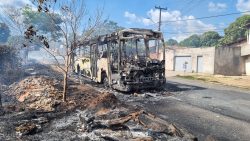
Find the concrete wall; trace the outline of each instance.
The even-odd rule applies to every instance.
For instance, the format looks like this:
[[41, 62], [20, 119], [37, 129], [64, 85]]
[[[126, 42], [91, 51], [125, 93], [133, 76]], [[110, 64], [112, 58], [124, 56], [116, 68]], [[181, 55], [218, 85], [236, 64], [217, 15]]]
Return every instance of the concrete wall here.
[[214, 70], [215, 74], [230, 75], [242, 75], [244, 72], [244, 61], [242, 57], [241, 56], [241, 48], [239, 47], [218, 47], [220, 48], [216, 48], [215, 53], [215, 57]]
[[237, 45], [240, 47], [241, 47], [241, 56], [245, 56], [250, 55], [250, 44], [245, 41], [246, 42], [243, 42], [239, 45], [241, 46]]
[[243, 47], [248, 45], [247, 41], [246, 40], [242, 40], [240, 41], [227, 46], [228, 47]]
[[174, 70], [174, 52], [176, 51], [172, 50], [166, 49], [166, 54], [165, 58], [166, 56], [165, 61], [165, 70], [172, 71]]
[[250, 55], [246, 57], [245, 62], [245, 69], [246, 75], [250, 75]]
[[170, 49], [168, 48], [166, 51], [166, 65], [165, 67], [166, 71], [174, 71], [175, 57], [178, 56], [191, 56], [192, 68], [192, 72], [197, 72], [197, 56], [203, 56], [203, 73], [212, 74], [230, 75], [233, 76], [245, 74], [250, 75], [250, 56], [250, 45], [246, 42], [243, 42], [235, 44], [225, 47], [213, 48], [215, 47], [203, 48], [180, 48], [182, 47]]
[[243, 44], [241, 48], [241, 56], [245, 56], [250, 55], [250, 44]]
[[166, 49], [166, 64], [165, 69], [168, 71], [174, 71], [174, 60], [175, 56], [191, 56], [192, 67], [192, 71], [195, 72], [197, 72], [197, 56], [203, 56], [203, 73], [212, 74], [214, 74], [214, 61], [215, 49], [214, 47], [210, 47], [208, 48], [180, 48], [170, 49]]
[[242, 43], [241, 51], [241, 55], [243, 59], [245, 64], [244, 71], [246, 75], [250, 75], [250, 43], [249, 45], [250, 41], [249, 38], [247, 43], [246, 41], [243, 45]]

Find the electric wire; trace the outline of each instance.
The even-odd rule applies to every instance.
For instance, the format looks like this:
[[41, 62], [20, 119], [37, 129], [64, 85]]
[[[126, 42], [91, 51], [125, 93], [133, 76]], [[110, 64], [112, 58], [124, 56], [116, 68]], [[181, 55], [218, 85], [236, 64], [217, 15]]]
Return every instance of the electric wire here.
[[[248, 11], [240, 12], [229, 13], [225, 14], [216, 15], [201, 17], [189, 19], [177, 20], [163, 21], [161, 22], [163, 23], [167, 23], [178, 22], [189, 21], [198, 20], [205, 19], [216, 18], [220, 17], [229, 16], [241, 14], [249, 13], [250, 11], [249, 9]], [[158, 22], [153, 24], [148, 25], [148, 26], [152, 26], [153, 25], [158, 24]]]

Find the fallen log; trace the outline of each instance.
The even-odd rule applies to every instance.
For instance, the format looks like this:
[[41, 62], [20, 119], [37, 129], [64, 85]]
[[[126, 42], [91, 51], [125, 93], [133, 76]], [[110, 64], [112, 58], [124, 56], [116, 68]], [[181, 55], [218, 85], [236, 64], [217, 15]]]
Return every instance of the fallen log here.
[[118, 125], [124, 124], [131, 120], [138, 121], [139, 121], [139, 117], [141, 113], [142, 114], [144, 112], [142, 109], [141, 111], [135, 112], [128, 115], [127, 116], [116, 119], [111, 119], [113, 120], [108, 121], [108, 123], [107, 123], [109, 126]]

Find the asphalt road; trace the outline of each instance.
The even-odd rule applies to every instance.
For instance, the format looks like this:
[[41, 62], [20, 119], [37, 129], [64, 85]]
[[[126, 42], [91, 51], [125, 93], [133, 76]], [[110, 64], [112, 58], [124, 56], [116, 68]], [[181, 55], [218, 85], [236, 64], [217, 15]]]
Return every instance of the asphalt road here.
[[167, 79], [168, 81], [165, 90], [171, 92], [172, 94], [162, 97], [143, 98], [139, 99], [130, 97], [126, 102], [144, 107], [148, 111], [153, 113], [170, 122], [174, 122], [174, 123], [187, 129], [196, 136], [197, 136], [199, 140], [203, 140], [209, 135], [220, 141], [250, 141], [250, 91], [240, 89], [236, 88], [219, 85], [212, 84], [199, 81], [191, 80], [187, 80], [179, 78], [172, 77]]

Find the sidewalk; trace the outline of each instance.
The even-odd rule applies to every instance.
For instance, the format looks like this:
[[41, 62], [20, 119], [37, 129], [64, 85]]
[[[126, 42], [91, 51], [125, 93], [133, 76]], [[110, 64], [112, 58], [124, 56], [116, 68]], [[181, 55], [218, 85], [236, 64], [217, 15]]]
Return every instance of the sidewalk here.
[[248, 89], [250, 90], [250, 76], [232, 76], [214, 75], [205, 74], [191, 73], [177, 72], [171, 71], [167, 71], [166, 73], [166, 77], [178, 77], [186, 79], [195, 80], [199, 80], [205, 82], [214, 83], [230, 86], [241, 88]]

